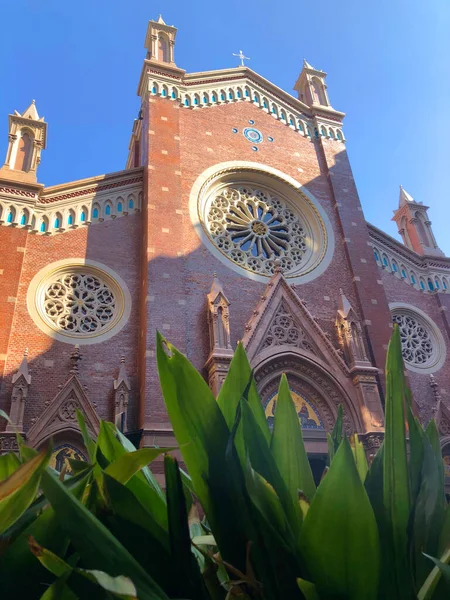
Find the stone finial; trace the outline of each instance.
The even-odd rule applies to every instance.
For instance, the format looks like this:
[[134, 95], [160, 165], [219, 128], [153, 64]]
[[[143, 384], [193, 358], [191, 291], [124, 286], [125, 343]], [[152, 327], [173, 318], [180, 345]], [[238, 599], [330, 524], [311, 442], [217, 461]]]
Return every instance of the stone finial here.
[[31, 375], [29, 375], [27, 359], [28, 353], [28, 347], [24, 351], [24, 355], [18, 370], [12, 377], [12, 382], [13, 384], [21, 378], [19, 377], [23, 377], [28, 385], [31, 383]]
[[277, 258], [277, 259], [274, 260], [274, 274], [283, 274], [284, 272], [284, 270], [282, 266], [281, 260]]
[[441, 400], [441, 396], [438, 390], [438, 384], [435, 379], [433, 374], [429, 374], [429, 384], [432, 389], [433, 395], [436, 402], [439, 403]]
[[128, 390], [130, 390], [130, 383], [126, 372], [125, 361], [125, 357], [123, 354], [120, 359], [120, 363], [119, 372], [117, 379], [114, 380], [114, 388], [115, 390], [123, 383]]
[[72, 363], [72, 367], [69, 372], [73, 375], [78, 375], [79, 373], [79, 366], [78, 362], [82, 360], [82, 356], [80, 350], [79, 345], [75, 345], [72, 354], [70, 355], [70, 359]]
[[9, 414], [11, 422], [7, 423], [6, 431], [11, 432], [16, 429], [19, 431], [23, 431], [23, 427], [24, 411], [29, 389], [31, 382], [31, 377], [29, 374], [28, 369], [27, 358], [28, 350], [26, 349], [21, 363], [17, 372], [12, 377], [12, 384], [11, 402]]

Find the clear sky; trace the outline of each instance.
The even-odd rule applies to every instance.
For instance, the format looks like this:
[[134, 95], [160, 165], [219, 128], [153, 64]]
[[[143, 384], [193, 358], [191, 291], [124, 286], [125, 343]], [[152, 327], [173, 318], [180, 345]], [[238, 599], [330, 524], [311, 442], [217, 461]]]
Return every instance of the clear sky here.
[[0, 6], [1, 35], [0, 40], [0, 154], [5, 154], [7, 142], [7, 114], [16, 109], [23, 111], [34, 97], [48, 124], [48, 144], [39, 169], [39, 180], [47, 186], [125, 168], [131, 127], [140, 105], [135, 92], [145, 52], [143, 46], [148, 20], [162, 14], [167, 23], [177, 26], [176, 63], [188, 71], [219, 69], [238, 65], [232, 54], [242, 49], [250, 59], [248, 66], [290, 93], [304, 59], [328, 73], [328, 90], [332, 106], [347, 113], [344, 125], [350, 159], [367, 220], [397, 237], [395, 224], [389, 221], [398, 202], [399, 183], [417, 200], [431, 206], [430, 215], [439, 246], [450, 256], [449, 210], [450, 136], [450, 2], [446, 0], [323, 0], [319, 2], [301, 2], [293, 0], [233, 0], [204, 2], [124, 0], [2, 0]]

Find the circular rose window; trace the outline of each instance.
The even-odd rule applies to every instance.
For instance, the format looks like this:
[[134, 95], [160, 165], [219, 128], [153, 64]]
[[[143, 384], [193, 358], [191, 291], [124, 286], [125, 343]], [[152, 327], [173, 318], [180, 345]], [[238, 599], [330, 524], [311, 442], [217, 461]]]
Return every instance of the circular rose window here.
[[192, 199], [196, 185], [191, 196], [191, 216], [196, 217], [203, 231], [197, 230], [207, 245], [214, 248], [214, 254], [230, 266], [230, 262], [254, 278], [262, 279], [273, 275], [276, 261], [280, 264], [286, 278], [294, 278], [298, 282], [310, 279], [323, 272], [331, 259], [333, 249], [332, 238], [325, 224], [326, 218], [322, 210], [305, 191], [278, 177], [262, 172], [233, 169], [206, 180], [195, 199], [197, 212], [193, 214]]
[[92, 343], [103, 340], [113, 335], [121, 328], [128, 318], [130, 301], [129, 293], [125, 285], [118, 276], [105, 267], [101, 268], [94, 263], [71, 261], [56, 264], [61, 266], [52, 265], [38, 273], [30, 286], [28, 294], [28, 302], [30, 313], [38, 326], [45, 332], [62, 341], [81, 343]]
[[403, 357], [406, 367], [413, 371], [423, 373], [430, 373], [439, 369], [442, 365], [445, 359], [445, 344], [442, 335], [433, 321], [422, 311], [414, 307], [397, 303], [390, 304], [393, 322], [398, 325], [400, 333]]

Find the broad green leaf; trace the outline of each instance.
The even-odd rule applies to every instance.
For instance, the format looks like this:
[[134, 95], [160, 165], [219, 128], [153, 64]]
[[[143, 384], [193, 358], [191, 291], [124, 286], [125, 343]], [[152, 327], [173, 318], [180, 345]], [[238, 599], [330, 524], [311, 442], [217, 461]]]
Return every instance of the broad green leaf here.
[[423, 439], [425, 434], [421, 425], [418, 420], [413, 414], [410, 402], [407, 402], [407, 413], [409, 436], [409, 473], [410, 483], [411, 505], [412, 507], [415, 503], [420, 490], [424, 453], [424, 448]]
[[[142, 471], [138, 472], [129, 479], [126, 485], [133, 493], [142, 505], [150, 507], [155, 519], [163, 529], [167, 530], [167, 512], [165, 498], [160, 492], [159, 486], [155, 486], [143, 472], [148, 467], [144, 467]], [[118, 438], [115, 426], [102, 420], [100, 426], [100, 431], [97, 442], [98, 449], [97, 455], [100, 459], [100, 453], [110, 464], [124, 456], [130, 454], [129, 450], [125, 448], [124, 444]]]
[[104, 478], [104, 485], [105, 495], [107, 499], [107, 508], [120, 517], [143, 528], [153, 537], [155, 546], [158, 543], [159, 553], [169, 552], [169, 542], [168, 531], [162, 527], [156, 519], [151, 505], [147, 503], [141, 503], [138, 498], [129, 487], [122, 484], [114, 478], [105, 473]]
[[[141, 473], [150, 485], [160, 497], [164, 504], [166, 503], [165, 495], [161, 487], [154, 476], [150, 469], [146, 466], [141, 469]], [[117, 439], [128, 452], [132, 452], [136, 450], [136, 447], [132, 443], [118, 428], [114, 426], [116, 431]], [[113, 424], [110, 425], [113, 426]]]
[[356, 468], [349, 442], [344, 438], [334, 458], [327, 474], [318, 488], [303, 524], [300, 542], [304, 561], [320, 596], [350, 600], [375, 600], [378, 596], [380, 550], [378, 532], [375, 517], [367, 495]]
[[351, 441], [351, 445], [358, 473], [359, 473], [362, 483], [364, 483], [368, 472], [368, 467], [366, 455], [364, 447], [362, 443], [359, 439], [357, 434], [353, 434]]
[[76, 412], [79, 426], [82, 436], [84, 444], [88, 453], [89, 458], [92, 464], [96, 459], [96, 443], [92, 439], [88, 431], [84, 415], [78, 408]]
[[39, 485], [41, 475], [50, 458], [51, 452], [51, 445], [47, 449], [43, 449], [40, 453], [23, 464], [6, 479], [0, 483], [0, 534], [10, 527], [25, 511], [35, 498]]
[[258, 473], [271, 485], [272, 485], [284, 508], [285, 513], [293, 533], [296, 537], [300, 530], [302, 515], [298, 501], [298, 494], [293, 498], [289, 492], [288, 488], [281, 475], [268, 443], [263, 434], [255, 418], [252, 410], [249, 404], [245, 400], [241, 400], [241, 407], [243, 428], [245, 445], [252, 468]]
[[411, 579], [409, 574], [407, 529], [410, 512], [410, 501], [409, 476], [407, 458], [405, 422], [405, 400], [404, 367], [403, 363], [399, 328], [394, 324], [394, 331], [389, 344], [386, 363], [385, 434], [383, 460], [383, 498], [387, 521], [389, 540], [383, 553], [384, 562], [386, 569], [384, 576], [387, 586], [388, 594], [398, 599], [411, 598]]
[[176, 449], [174, 446], [169, 448], [144, 448], [130, 452], [121, 456], [107, 466], [104, 473], [106, 473], [120, 482], [125, 484], [132, 476], [150, 463], [157, 457], [162, 454]]
[[217, 546], [217, 544], [215, 540], [213, 535], [197, 535], [192, 538], [192, 543], [196, 545], [202, 545]]
[[273, 431], [270, 445], [273, 456], [294, 503], [298, 501], [298, 491], [301, 490], [311, 502], [315, 492], [316, 488], [304, 444], [300, 422], [291, 395], [288, 382], [286, 377], [283, 373], [279, 386], [276, 405]]
[[0, 481], [7, 479], [13, 472], [17, 470], [21, 463], [18, 457], [15, 453], [11, 452], [7, 454], [0, 455]]
[[339, 405], [338, 410], [336, 421], [331, 434], [327, 434], [327, 438], [329, 455], [329, 463], [331, 466], [331, 463], [337, 450], [339, 447], [343, 438], [343, 410], [342, 405]]
[[298, 578], [297, 581], [298, 585], [302, 592], [306, 600], [320, 600], [319, 596], [316, 589], [315, 585], [310, 582], [300, 578]]
[[[433, 561], [436, 566], [432, 570], [416, 596], [418, 600], [434, 600], [436, 589], [443, 574], [447, 577], [449, 568], [448, 566], [450, 562], [450, 549], [447, 549], [445, 553], [442, 555], [440, 560], [437, 559], [431, 556], [426, 555], [429, 559]], [[447, 567], [444, 572], [444, 567]]]
[[60, 481], [48, 473], [44, 473], [42, 479], [42, 486], [45, 494], [54, 509], [61, 528], [69, 535], [73, 546], [78, 550], [85, 568], [103, 570], [113, 576], [123, 575], [129, 577], [135, 585], [140, 599], [145, 600], [167, 600], [167, 596], [129, 553], [97, 518], [92, 514], [69, 492], [65, 488]]
[[383, 539], [386, 525], [386, 517], [384, 509], [383, 492], [383, 468], [384, 440], [372, 461], [365, 479], [364, 485], [373, 509], [377, 521], [381, 539]]
[[69, 588], [67, 584], [67, 580], [72, 573], [68, 572], [58, 579], [49, 586], [44, 593], [40, 598], [40, 600], [79, 600], [79, 597]]
[[218, 405], [205, 381], [186, 358], [173, 346], [167, 342], [158, 333], [157, 346], [157, 356], [159, 376], [166, 405], [176, 438], [180, 447], [189, 473], [194, 483], [196, 491], [206, 511], [210, 508], [209, 503], [209, 495], [204, 476], [208, 473], [210, 460], [216, 456], [223, 457], [228, 439], [229, 432], [226, 422]]
[[[248, 401], [252, 409], [256, 420], [267, 441], [270, 442], [270, 432], [268, 424], [260, 398], [252, 375], [252, 371], [242, 343], [238, 342], [227, 376], [221, 388], [217, 401], [222, 411], [229, 429], [233, 426], [237, 407], [251, 378], [251, 385], [248, 394]], [[239, 447], [239, 436], [236, 442]]]
[[441, 531], [439, 540], [438, 553], [440, 556], [444, 553], [447, 548], [450, 548], [450, 504], [447, 504], [445, 508], [445, 512]]
[[170, 544], [174, 579], [177, 583], [176, 595], [180, 597], [195, 598], [207, 600], [207, 593], [201, 575], [198, 564], [191, 550], [191, 539], [188, 524], [188, 518], [182, 482], [176, 459], [166, 453], [164, 459], [169, 527]]
[[32, 552], [42, 565], [57, 577], [68, 576], [73, 572], [87, 578], [98, 585], [104, 590], [119, 598], [137, 598], [136, 589], [132, 582], [129, 578], [122, 576], [113, 577], [102, 571], [76, 568], [73, 567], [54, 553], [43, 547], [30, 537], [29, 544]]

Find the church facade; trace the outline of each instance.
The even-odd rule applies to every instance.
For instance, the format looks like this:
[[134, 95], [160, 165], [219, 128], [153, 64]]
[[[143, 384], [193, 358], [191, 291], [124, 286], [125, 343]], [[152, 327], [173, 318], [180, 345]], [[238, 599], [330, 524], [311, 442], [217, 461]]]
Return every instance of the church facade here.
[[60, 467], [68, 456], [84, 457], [75, 411], [81, 408], [92, 433], [97, 433], [100, 419], [112, 420], [142, 445], [171, 445], [172, 434], [160, 390], [156, 367], [155, 334], [158, 329], [200, 369], [215, 394], [219, 392], [238, 339], [245, 345], [269, 422], [272, 418], [280, 375], [286, 372], [311, 457], [326, 454], [326, 434], [333, 426], [339, 404], [343, 405], [346, 430], [359, 432], [368, 450], [378, 447], [383, 434], [384, 374], [386, 352], [394, 321], [399, 324], [408, 379], [422, 420], [437, 418], [445, 455], [450, 446], [450, 259], [444, 256], [433, 235], [427, 207], [401, 188], [398, 207], [394, 213], [403, 244], [366, 222], [347, 155], [343, 125], [344, 114], [332, 108], [323, 72], [304, 62], [293, 97], [245, 66], [216, 71], [187, 73], [176, 65], [174, 56], [176, 29], [160, 19], [149, 22], [145, 45], [147, 50], [137, 91], [143, 103], [133, 127], [125, 170], [49, 187], [38, 183], [38, 166], [46, 146], [47, 126], [33, 102], [23, 113], [10, 114], [6, 160], [0, 172], [0, 406], [12, 420], [0, 423], [0, 450], [15, 448], [15, 427], [37, 448], [53, 436], [55, 465]]

